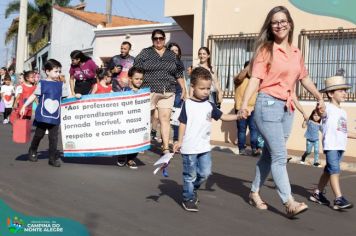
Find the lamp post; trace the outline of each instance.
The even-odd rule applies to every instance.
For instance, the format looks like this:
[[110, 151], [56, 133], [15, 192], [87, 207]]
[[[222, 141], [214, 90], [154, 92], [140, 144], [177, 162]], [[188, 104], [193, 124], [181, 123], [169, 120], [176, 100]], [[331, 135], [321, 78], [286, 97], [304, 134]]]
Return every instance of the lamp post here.
[[27, 45], [26, 38], [26, 34], [27, 16], [28, 0], [21, 0], [20, 3], [20, 9], [19, 24], [17, 42], [16, 63], [16, 73], [19, 74], [23, 71], [24, 67], [25, 53], [25, 49]]

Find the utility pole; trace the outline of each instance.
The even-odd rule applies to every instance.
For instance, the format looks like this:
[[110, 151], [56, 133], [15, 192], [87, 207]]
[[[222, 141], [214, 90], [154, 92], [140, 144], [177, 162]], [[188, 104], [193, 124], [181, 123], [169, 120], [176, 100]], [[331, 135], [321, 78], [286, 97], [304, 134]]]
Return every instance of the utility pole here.
[[112, 0], [106, 0], [106, 24], [108, 24], [112, 23]]
[[16, 63], [16, 73], [19, 74], [23, 71], [24, 67], [25, 55], [25, 48], [27, 44], [26, 39], [26, 34], [27, 16], [28, 0], [20, 0], [20, 8], [19, 25], [17, 41]]

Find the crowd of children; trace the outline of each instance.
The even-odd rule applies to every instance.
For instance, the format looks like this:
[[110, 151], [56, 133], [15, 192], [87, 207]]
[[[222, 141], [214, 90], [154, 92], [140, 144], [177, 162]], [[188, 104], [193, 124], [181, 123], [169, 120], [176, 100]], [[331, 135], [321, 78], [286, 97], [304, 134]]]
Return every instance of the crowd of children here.
[[[20, 75], [18, 79], [15, 78], [3, 68], [2, 68], [5, 72], [2, 78], [1, 89], [0, 91], [1, 95], [0, 107], [3, 106], [3, 120], [3, 124], [8, 124], [10, 121], [9, 117], [12, 112], [18, 112], [21, 108], [27, 99], [33, 92], [36, 88], [37, 81], [36, 80], [36, 72], [32, 71], [25, 71]], [[29, 107], [26, 111], [26, 113], [23, 118], [27, 119], [31, 119], [32, 111], [32, 107]], [[12, 69], [8, 71], [12, 71]]]

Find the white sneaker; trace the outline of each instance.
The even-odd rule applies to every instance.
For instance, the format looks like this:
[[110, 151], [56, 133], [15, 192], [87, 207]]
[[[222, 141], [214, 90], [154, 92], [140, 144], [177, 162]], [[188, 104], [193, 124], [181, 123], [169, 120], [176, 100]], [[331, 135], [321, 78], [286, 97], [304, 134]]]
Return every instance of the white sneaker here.
[[305, 162], [304, 161], [300, 161], [300, 165], [301, 164], [305, 165]]
[[8, 124], [9, 123], [8, 119], [4, 119], [3, 122], [3, 124]]

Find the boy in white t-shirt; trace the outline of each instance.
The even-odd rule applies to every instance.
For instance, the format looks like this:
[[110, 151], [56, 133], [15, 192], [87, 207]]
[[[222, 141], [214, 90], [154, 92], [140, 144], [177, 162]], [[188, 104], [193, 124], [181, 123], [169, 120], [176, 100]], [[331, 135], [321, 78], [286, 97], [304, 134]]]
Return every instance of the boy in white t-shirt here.
[[340, 165], [347, 142], [347, 138], [356, 138], [356, 134], [347, 131], [347, 114], [340, 106], [341, 102], [345, 101], [347, 94], [346, 90], [352, 87], [348, 84], [346, 84], [345, 79], [341, 76], [336, 76], [325, 79], [325, 88], [320, 92], [325, 92], [330, 102], [326, 106], [325, 112], [320, 113], [322, 120], [322, 128], [323, 138], [322, 140], [324, 153], [326, 156], [326, 165], [318, 183], [318, 188], [314, 190], [313, 194], [310, 196], [310, 200], [320, 204], [329, 206], [330, 202], [323, 194], [324, 189], [328, 182], [330, 181], [331, 188], [335, 196], [333, 208], [334, 210], [338, 210], [352, 208], [353, 204], [346, 199], [341, 192], [339, 177], [340, 173]]
[[185, 210], [193, 212], [197, 212], [198, 210], [197, 204], [198, 200], [196, 191], [200, 186], [208, 177], [211, 173], [211, 149], [210, 142], [211, 124], [212, 118], [216, 120], [233, 121], [240, 119], [240, 116], [235, 114], [223, 114], [213, 103], [209, 102], [209, 97], [212, 80], [210, 72], [206, 69], [202, 67], [196, 67], [191, 74], [191, 86], [193, 90], [193, 94], [191, 98], [184, 101], [179, 118], [180, 123], [179, 128], [178, 142], [173, 147], [174, 152], [181, 151], [183, 162], [183, 200], [182, 204]]

